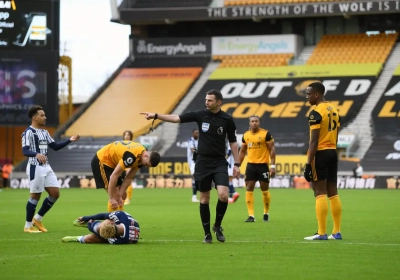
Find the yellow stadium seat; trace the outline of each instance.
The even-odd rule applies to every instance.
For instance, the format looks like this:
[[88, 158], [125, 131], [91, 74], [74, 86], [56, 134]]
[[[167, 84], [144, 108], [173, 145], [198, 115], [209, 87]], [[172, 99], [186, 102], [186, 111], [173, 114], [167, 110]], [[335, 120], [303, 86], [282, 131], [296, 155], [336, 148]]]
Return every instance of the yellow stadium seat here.
[[[203, 68], [146, 68], [138, 69], [126, 68], [118, 75], [104, 91], [78, 119], [67, 129], [66, 134], [67, 136], [78, 134], [82, 136], [105, 137], [118, 135], [128, 127], [131, 129], [136, 137], [148, 132], [151, 124], [143, 118], [138, 117], [139, 112], [155, 110], [161, 114], [169, 114], [176, 106], [187, 92], [191, 85], [200, 74]], [[114, 116], [119, 119], [116, 122], [114, 117], [110, 119], [110, 116]]]
[[368, 36], [365, 34], [360, 34], [324, 35], [314, 50], [307, 64], [317, 64], [340, 63], [367, 63], [384, 62], [390, 53], [397, 38], [398, 34], [388, 34], [390, 37], [383, 33], [375, 35]]

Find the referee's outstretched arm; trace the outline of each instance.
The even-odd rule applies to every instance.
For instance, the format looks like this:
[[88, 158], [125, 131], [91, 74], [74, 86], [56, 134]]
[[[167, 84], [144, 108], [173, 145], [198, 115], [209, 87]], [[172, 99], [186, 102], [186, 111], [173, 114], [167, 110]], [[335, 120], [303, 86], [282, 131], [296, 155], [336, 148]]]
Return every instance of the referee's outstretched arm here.
[[145, 112], [143, 112], [139, 113], [146, 116], [144, 117], [148, 120], [154, 119], [154, 120], [158, 119], [163, 121], [175, 123], [179, 123], [180, 121], [180, 119], [178, 115], [164, 115], [155, 113]]

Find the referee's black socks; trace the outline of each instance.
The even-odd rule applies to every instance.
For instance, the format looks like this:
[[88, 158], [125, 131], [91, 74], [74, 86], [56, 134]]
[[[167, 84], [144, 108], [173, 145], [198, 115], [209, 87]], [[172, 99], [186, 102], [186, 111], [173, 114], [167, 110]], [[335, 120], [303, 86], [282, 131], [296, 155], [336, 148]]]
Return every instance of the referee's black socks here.
[[228, 206], [228, 201], [224, 202], [220, 200], [219, 199], [216, 208], [216, 215], [215, 222], [214, 226], [216, 227], [220, 227], [226, 211]]
[[206, 235], [211, 233], [210, 226], [210, 211], [208, 202], [207, 204], [200, 203], [200, 214], [203, 227], [205, 234]]

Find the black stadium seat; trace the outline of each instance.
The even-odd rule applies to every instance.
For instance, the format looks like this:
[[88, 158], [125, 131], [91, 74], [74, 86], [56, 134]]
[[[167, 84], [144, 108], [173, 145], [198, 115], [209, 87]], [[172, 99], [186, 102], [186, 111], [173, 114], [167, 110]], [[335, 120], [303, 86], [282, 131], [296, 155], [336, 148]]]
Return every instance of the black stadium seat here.
[[205, 67], [210, 60], [208, 57], [186, 57], [182, 58], [172, 57], [159, 57], [155, 58], [137, 58], [131, 63], [130, 68], [160, 68], [164, 67], [168, 68], [173, 67]]
[[126, 5], [130, 8], [158, 8], [179, 7], [195, 7], [208, 6], [213, 1], [207, 0], [128, 0]]

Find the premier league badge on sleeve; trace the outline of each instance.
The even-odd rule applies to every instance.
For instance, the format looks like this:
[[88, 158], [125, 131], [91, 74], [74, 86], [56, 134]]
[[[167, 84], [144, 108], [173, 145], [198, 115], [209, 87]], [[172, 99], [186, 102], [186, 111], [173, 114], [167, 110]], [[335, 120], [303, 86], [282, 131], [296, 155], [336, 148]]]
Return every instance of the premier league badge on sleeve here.
[[208, 123], [204, 123], [203, 121], [202, 126], [202, 130], [203, 132], [207, 132], [209, 129], [210, 124]]

